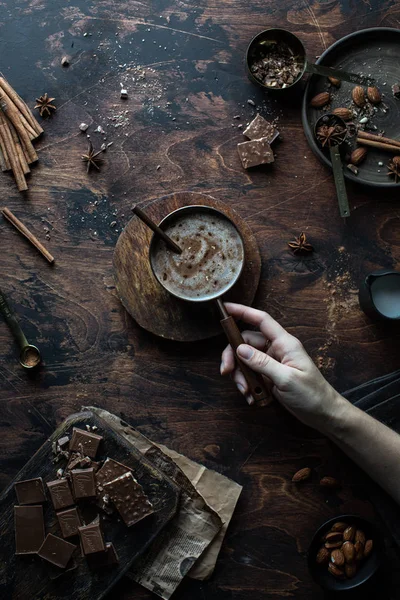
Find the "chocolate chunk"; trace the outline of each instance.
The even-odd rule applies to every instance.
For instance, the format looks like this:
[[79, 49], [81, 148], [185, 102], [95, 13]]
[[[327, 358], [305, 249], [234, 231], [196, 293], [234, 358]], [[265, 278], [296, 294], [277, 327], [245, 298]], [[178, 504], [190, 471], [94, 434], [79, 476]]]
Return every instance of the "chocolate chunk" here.
[[70, 439], [69, 436], [64, 436], [60, 438], [59, 438], [57, 442], [57, 444], [60, 449], [61, 450], [65, 450], [68, 448]]
[[87, 557], [88, 561], [89, 567], [93, 569], [96, 569], [104, 567], [109, 567], [119, 563], [119, 558], [113, 544], [109, 542], [105, 546], [105, 551], [91, 554]]
[[73, 559], [72, 557], [67, 566], [68, 567], [64, 569], [60, 569], [60, 568], [56, 566], [48, 565], [48, 569], [47, 569], [49, 577], [52, 581], [57, 580], [59, 577], [77, 569], [78, 565], [74, 558]]
[[26, 480], [15, 483], [14, 486], [19, 504], [21, 505], [36, 504], [41, 503], [46, 501], [45, 491], [42, 478], [36, 478], [34, 479]]
[[92, 467], [87, 469], [77, 469], [71, 471], [72, 482], [74, 494], [76, 499], [90, 498], [96, 496], [96, 488], [94, 470]]
[[39, 556], [54, 565], [63, 569], [67, 566], [69, 561], [71, 558], [73, 553], [77, 546], [49, 533], [42, 545], [38, 553]]
[[109, 494], [119, 513], [128, 527], [134, 524], [154, 512], [153, 507], [143, 489], [141, 485], [136, 481], [131, 473], [127, 473], [112, 481], [104, 484], [104, 491]]
[[274, 162], [274, 155], [268, 142], [268, 138], [260, 138], [262, 139], [253, 140], [240, 143], [237, 146], [240, 159], [244, 168], [247, 169], [251, 167]]
[[15, 539], [16, 543], [16, 550], [15, 554], [19, 555], [28, 554], [36, 554], [39, 550], [45, 538], [45, 534], [43, 512], [43, 508], [40, 504], [39, 506], [14, 506]]
[[130, 468], [110, 458], [107, 458], [100, 470], [96, 474], [96, 482], [100, 489], [103, 484], [109, 482], [126, 473], [131, 472]]
[[105, 547], [102, 531], [101, 530], [99, 521], [96, 518], [96, 521], [90, 524], [85, 526], [79, 527], [79, 531], [83, 553], [86, 555], [104, 551]]
[[81, 521], [76, 507], [73, 507], [66, 510], [57, 513], [57, 516], [63, 537], [66, 538], [79, 534], [78, 529], [81, 525]]
[[57, 480], [47, 483], [48, 488], [50, 493], [53, 505], [55, 510], [66, 508], [74, 504], [74, 500], [72, 496], [68, 481], [65, 477], [61, 479]]
[[80, 451], [90, 457], [95, 458], [98, 448], [100, 443], [103, 438], [97, 434], [76, 428], [73, 428], [73, 433], [69, 448], [72, 451]]
[[259, 114], [258, 114], [243, 132], [245, 136], [252, 140], [263, 138], [267, 138], [267, 139], [270, 144], [277, 130], [276, 129], [273, 123], [267, 121]]

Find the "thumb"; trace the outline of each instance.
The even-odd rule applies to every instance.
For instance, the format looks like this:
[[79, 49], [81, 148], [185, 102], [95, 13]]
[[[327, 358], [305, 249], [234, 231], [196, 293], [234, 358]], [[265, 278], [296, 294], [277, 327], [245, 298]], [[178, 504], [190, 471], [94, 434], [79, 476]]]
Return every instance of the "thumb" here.
[[276, 387], [281, 387], [287, 380], [287, 371], [288, 367], [282, 364], [263, 352], [260, 351], [247, 344], [241, 344], [237, 349], [237, 356], [247, 365], [255, 371], [260, 373], [270, 378]]

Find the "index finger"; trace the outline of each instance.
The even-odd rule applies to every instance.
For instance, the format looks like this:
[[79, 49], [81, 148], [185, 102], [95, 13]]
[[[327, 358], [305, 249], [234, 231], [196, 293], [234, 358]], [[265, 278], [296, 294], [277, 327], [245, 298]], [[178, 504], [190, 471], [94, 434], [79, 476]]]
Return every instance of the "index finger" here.
[[226, 302], [225, 306], [229, 314], [247, 323], [258, 327], [265, 337], [272, 342], [275, 340], [285, 338], [289, 340], [290, 334], [276, 321], [267, 313], [263, 311], [239, 304]]

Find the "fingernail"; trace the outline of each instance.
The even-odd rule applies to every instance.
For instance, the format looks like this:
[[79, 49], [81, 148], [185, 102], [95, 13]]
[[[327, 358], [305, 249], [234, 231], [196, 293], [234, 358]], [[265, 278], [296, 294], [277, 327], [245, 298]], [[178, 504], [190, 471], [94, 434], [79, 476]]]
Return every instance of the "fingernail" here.
[[225, 368], [224, 362], [222, 360], [220, 367], [220, 374], [223, 375]]
[[240, 393], [244, 394], [245, 393], [245, 389], [244, 388], [241, 384], [237, 384], [237, 387], [240, 392]]
[[241, 344], [243, 345], [240, 345], [237, 351], [239, 356], [243, 359], [248, 360], [253, 356], [254, 352], [253, 348], [247, 345]]

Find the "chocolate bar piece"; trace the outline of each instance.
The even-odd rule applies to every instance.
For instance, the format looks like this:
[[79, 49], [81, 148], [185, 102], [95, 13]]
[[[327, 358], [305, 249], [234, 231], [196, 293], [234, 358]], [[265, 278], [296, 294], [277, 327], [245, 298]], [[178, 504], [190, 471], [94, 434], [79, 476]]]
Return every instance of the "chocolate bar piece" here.
[[99, 489], [102, 489], [103, 484], [109, 482], [126, 473], [131, 472], [130, 468], [108, 457], [100, 469], [96, 474], [96, 482]]
[[57, 444], [61, 451], [62, 450], [67, 450], [68, 448], [70, 439], [69, 436], [63, 436], [57, 440]]
[[258, 114], [243, 132], [243, 134], [251, 140], [254, 140], [262, 138], [266, 138], [270, 144], [274, 136], [277, 131], [273, 123], [267, 121], [259, 114]]
[[76, 469], [71, 471], [72, 482], [74, 494], [76, 499], [80, 499], [89, 498], [96, 496], [96, 487], [94, 469], [92, 468], [85, 469]]
[[16, 543], [16, 555], [32, 554], [36, 554], [42, 545], [45, 537], [45, 533], [43, 513], [43, 509], [42, 505], [31, 506], [14, 506], [15, 539]]
[[48, 533], [38, 553], [39, 556], [54, 565], [63, 569], [67, 566], [69, 561], [71, 558], [73, 553], [77, 546], [68, 542], [63, 539], [53, 535], [54, 534]]
[[262, 139], [253, 140], [240, 143], [237, 146], [240, 159], [244, 168], [247, 169], [251, 167], [257, 166], [274, 162], [274, 156], [268, 141], [268, 138], [260, 138]]
[[69, 447], [69, 451], [81, 451], [88, 456], [92, 458], [95, 458], [99, 445], [103, 438], [97, 434], [76, 428], [73, 428], [73, 432]]
[[70, 506], [74, 504], [74, 501], [67, 478], [63, 478], [58, 480], [52, 481], [47, 484], [51, 497], [53, 505], [55, 510], [59, 510]]
[[88, 525], [79, 527], [79, 531], [83, 553], [87, 555], [99, 552], [103, 552], [105, 550], [105, 546], [102, 532], [100, 526], [99, 520], [97, 519]]
[[78, 535], [78, 529], [81, 525], [81, 521], [76, 507], [73, 507], [66, 510], [58, 512], [57, 516], [63, 537], [66, 538]]
[[45, 491], [42, 478], [41, 477], [33, 479], [21, 481], [14, 484], [14, 486], [19, 504], [21, 505], [38, 504], [46, 501]]
[[122, 475], [110, 482], [104, 484], [104, 491], [110, 496], [118, 511], [127, 526], [131, 526], [154, 512], [153, 507], [144, 491], [142, 487], [134, 478], [131, 472]]
[[89, 567], [93, 569], [96, 569], [104, 567], [109, 567], [119, 563], [119, 558], [113, 544], [109, 542], [105, 546], [105, 551], [92, 554], [87, 557], [88, 561]]

